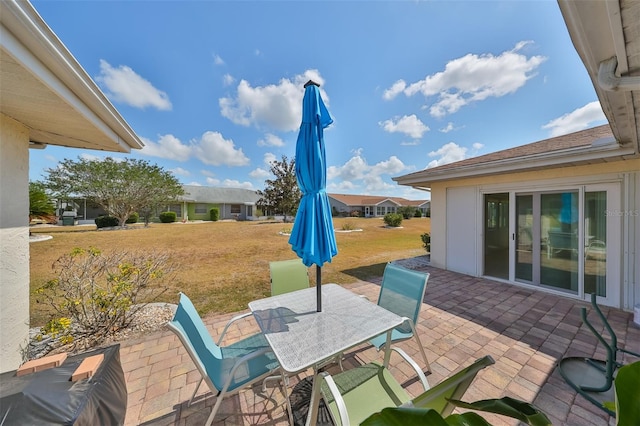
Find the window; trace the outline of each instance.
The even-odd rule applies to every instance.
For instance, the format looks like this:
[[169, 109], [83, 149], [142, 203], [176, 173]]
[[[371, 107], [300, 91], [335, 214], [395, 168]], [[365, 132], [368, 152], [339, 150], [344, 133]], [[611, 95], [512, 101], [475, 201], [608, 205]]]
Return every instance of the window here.
[[175, 212], [178, 217], [181, 217], [182, 215], [182, 205], [180, 204], [170, 204], [168, 210], [169, 211]]
[[194, 212], [197, 214], [206, 214], [207, 212], [207, 205], [205, 204], [195, 204], [195, 207]]
[[230, 206], [230, 210], [231, 214], [240, 214], [241, 212], [241, 206], [238, 204], [234, 204]]
[[383, 206], [377, 206], [376, 209], [376, 216], [384, 216], [386, 213], [386, 208]]

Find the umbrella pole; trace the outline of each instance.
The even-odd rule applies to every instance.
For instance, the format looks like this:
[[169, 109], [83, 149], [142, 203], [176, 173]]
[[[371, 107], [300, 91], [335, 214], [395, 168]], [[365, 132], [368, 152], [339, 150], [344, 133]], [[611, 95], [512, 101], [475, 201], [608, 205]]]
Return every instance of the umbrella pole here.
[[323, 269], [319, 266], [316, 266], [316, 282], [317, 304], [317, 312], [321, 312], [322, 311], [321, 290], [321, 269]]

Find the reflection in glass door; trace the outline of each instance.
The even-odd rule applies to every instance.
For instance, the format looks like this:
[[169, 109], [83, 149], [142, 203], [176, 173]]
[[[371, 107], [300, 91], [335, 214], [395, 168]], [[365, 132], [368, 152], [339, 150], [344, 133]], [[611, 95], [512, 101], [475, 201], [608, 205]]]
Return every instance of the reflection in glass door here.
[[485, 214], [484, 227], [484, 274], [490, 276], [498, 278], [509, 279], [509, 193], [499, 193], [497, 194], [485, 194], [484, 199]]
[[540, 205], [541, 241], [545, 241], [546, 252], [540, 252], [540, 284], [578, 294], [578, 269], [579, 265], [578, 226], [579, 215], [578, 210], [578, 191], [573, 192], [551, 193], [544, 193], [540, 195]]
[[606, 286], [607, 240], [607, 225], [606, 221], [607, 203], [607, 191], [598, 191], [596, 192], [585, 192], [584, 211], [585, 258], [584, 275], [584, 290], [585, 294], [596, 293], [597, 296], [603, 297], [607, 297]]
[[516, 259], [515, 276], [517, 280], [524, 281], [529, 283], [533, 281], [533, 249], [535, 245], [533, 227], [533, 195], [516, 195], [516, 244], [515, 248], [516, 252]]

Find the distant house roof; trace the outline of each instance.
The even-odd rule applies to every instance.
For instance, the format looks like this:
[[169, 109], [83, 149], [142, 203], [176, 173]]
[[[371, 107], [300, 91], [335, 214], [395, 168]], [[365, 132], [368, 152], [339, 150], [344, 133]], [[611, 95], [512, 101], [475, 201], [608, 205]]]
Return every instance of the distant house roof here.
[[330, 197], [348, 206], [358, 207], [361, 206], [375, 206], [381, 204], [386, 201], [390, 201], [400, 206], [411, 206], [418, 207], [430, 201], [428, 200], [409, 200], [399, 197], [372, 196], [368, 195], [331, 194], [326, 194]]
[[613, 159], [624, 159], [634, 153], [632, 148], [622, 148], [614, 138], [609, 125], [604, 125], [528, 144], [423, 170], [392, 179], [400, 184], [418, 187], [430, 187], [431, 183], [445, 180], [546, 169], [570, 165], [601, 163]]
[[210, 187], [191, 185], [182, 185], [185, 193], [180, 199], [183, 201], [199, 203], [215, 203], [238, 204], [254, 204], [261, 198], [255, 191], [246, 189], [238, 188]]

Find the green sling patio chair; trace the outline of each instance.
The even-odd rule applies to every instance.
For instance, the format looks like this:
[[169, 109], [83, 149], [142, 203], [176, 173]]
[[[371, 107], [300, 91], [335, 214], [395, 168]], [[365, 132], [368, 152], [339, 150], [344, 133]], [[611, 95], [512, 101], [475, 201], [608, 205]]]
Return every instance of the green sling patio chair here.
[[308, 268], [303, 264], [301, 259], [296, 259], [270, 262], [271, 295], [273, 296], [290, 292], [310, 287], [309, 286]]
[[[245, 338], [227, 346], [221, 346], [222, 339], [231, 323], [250, 314], [244, 314], [233, 318], [226, 326], [217, 343], [212, 338], [190, 299], [184, 294], [180, 292], [180, 301], [173, 319], [166, 326], [177, 335], [191, 358], [202, 377], [189, 401], [189, 405], [203, 381], [207, 384], [211, 391], [217, 395], [217, 399], [206, 423], [207, 426], [211, 425], [220, 406], [223, 398], [270, 376], [276, 373], [283, 375], [280, 366], [263, 335], [259, 333]], [[287, 396], [288, 411], [291, 416], [291, 410]], [[285, 388], [284, 393], [288, 395]]]
[[350, 369], [332, 376], [325, 372], [321, 373], [323, 380], [321, 388], [322, 396], [336, 426], [358, 425], [371, 415], [388, 407], [401, 407], [430, 408], [436, 410], [441, 416], [445, 417], [452, 413], [455, 407], [449, 400], [460, 400], [480, 370], [494, 363], [493, 357], [487, 355], [431, 388], [419, 366], [401, 349], [395, 347], [391, 349], [398, 353], [415, 371], [425, 391], [413, 399], [400, 384], [384, 366], [373, 363]]
[[[390, 343], [394, 343], [415, 338], [426, 366], [427, 371], [431, 372], [430, 366], [423, 347], [415, 328], [425, 294], [429, 273], [425, 273], [408, 269], [399, 265], [389, 262], [385, 268], [377, 304], [394, 313], [405, 318], [405, 322], [401, 326], [397, 327], [392, 331]], [[371, 344], [379, 350], [384, 349], [387, 343], [387, 334], [385, 333], [370, 340]]]

